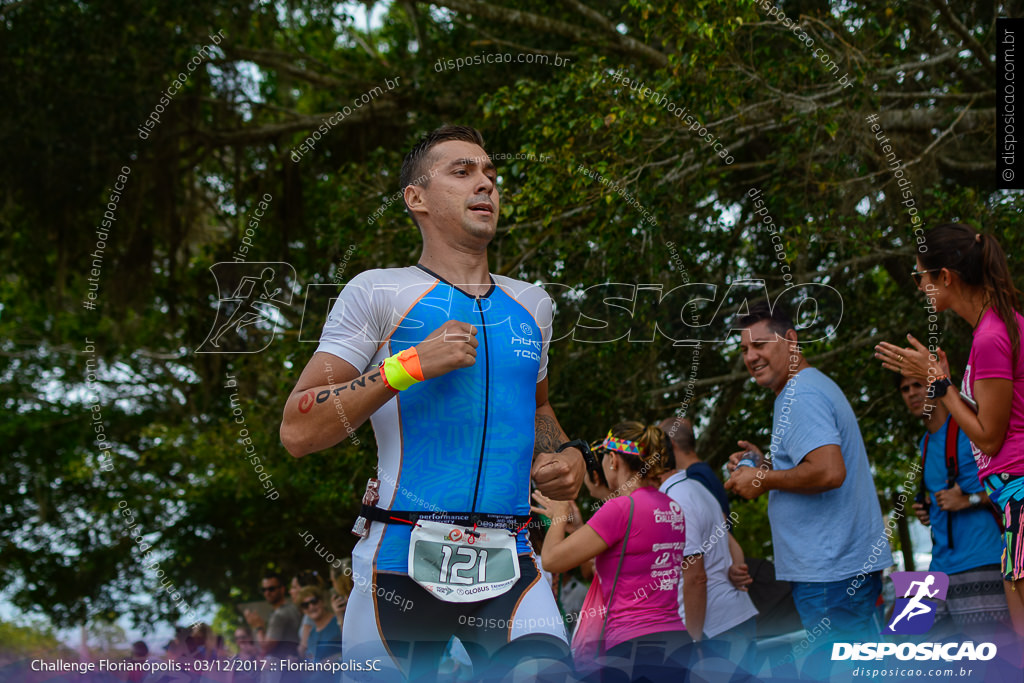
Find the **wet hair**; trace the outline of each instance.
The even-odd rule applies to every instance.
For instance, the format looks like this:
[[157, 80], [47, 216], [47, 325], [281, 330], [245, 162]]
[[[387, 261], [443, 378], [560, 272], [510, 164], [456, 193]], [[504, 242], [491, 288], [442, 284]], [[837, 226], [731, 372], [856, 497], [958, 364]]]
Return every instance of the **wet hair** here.
[[[483, 148], [484, 142], [481, 133], [472, 127], [456, 125], [444, 125], [424, 135], [412, 148], [404, 158], [399, 178], [400, 188], [403, 192], [407, 186], [412, 185], [426, 187], [430, 181], [429, 173], [430, 151], [439, 144], [449, 141], [462, 141], [475, 144]], [[419, 227], [415, 215], [406, 206], [407, 211], [415, 224]]]
[[981, 234], [970, 226], [958, 223], [947, 223], [925, 232], [918, 256], [925, 270], [937, 270], [945, 268], [957, 273], [966, 286], [982, 290], [987, 303], [991, 305], [1007, 328], [1014, 360], [1018, 357], [1021, 339], [1015, 313], [1021, 311], [1019, 300], [1020, 294], [1013, 283], [1005, 253], [994, 236]]
[[639, 446], [640, 456], [615, 451], [632, 473], [640, 474], [646, 478], [656, 478], [668, 471], [667, 463], [670, 446], [668, 436], [656, 425], [645, 425], [637, 421], [620, 422], [611, 428], [612, 437], [636, 442]]
[[739, 316], [736, 320], [736, 325], [741, 329], [746, 329], [762, 321], [768, 321], [770, 329], [782, 338], [790, 330], [795, 330], [795, 326], [792, 318], [788, 311], [780, 305], [772, 306], [765, 301], [761, 301], [750, 307], [747, 314]]

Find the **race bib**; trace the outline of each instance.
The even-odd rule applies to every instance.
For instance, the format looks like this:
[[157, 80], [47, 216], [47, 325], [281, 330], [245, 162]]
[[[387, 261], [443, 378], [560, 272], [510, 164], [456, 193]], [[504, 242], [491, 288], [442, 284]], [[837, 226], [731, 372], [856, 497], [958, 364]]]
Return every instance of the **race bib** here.
[[463, 526], [420, 520], [411, 533], [408, 563], [411, 578], [441, 600], [448, 602], [475, 602], [500, 596], [510, 590], [520, 577], [515, 535], [504, 529], [482, 528], [473, 531]]

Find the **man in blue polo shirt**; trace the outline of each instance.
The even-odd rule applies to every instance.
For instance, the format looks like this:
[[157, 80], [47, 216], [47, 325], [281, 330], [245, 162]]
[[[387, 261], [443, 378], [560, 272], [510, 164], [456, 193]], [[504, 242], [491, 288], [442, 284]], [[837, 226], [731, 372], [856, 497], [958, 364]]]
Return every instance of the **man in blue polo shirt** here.
[[949, 590], [944, 603], [956, 628], [964, 629], [1006, 621], [1008, 613], [999, 564], [1002, 551], [1000, 532], [990, 501], [980, 482], [969, 439], [958, 427], [941, 401], [928, 401], [926, 386], [919, 381], [896, 374], [896, 384], [911, 415], [922, 420], [926, 430], [918, 444], [922, 457], [923, 489], [913, 507], [922, 524], [930, 526], [933, 545], [929, 570], [949, 574]]

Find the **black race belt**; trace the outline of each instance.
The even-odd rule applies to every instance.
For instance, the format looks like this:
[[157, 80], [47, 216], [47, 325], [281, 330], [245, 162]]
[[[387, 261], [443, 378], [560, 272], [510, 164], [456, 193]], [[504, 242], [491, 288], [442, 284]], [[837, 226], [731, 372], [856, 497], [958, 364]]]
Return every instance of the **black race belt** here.
[[360, 515], [368, 520], [386, 523], [415, 523], [421, 520], [457, 525], [474, 526], [515, 530], [529, 522], [531, 518], [527, 515], [499, 514], [476, 512], [447, 512], [387, 510], [376, 506], [362, 504]]

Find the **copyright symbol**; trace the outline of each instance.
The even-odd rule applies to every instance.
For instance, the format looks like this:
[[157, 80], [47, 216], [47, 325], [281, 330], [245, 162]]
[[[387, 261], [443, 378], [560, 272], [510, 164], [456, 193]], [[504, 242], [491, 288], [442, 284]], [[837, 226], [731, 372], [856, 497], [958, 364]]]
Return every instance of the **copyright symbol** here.
[[1005, 181], [1012, 181], [1015, 175], [1012, 169], [1006, 168], [1002, 173], [1002, 179]]

